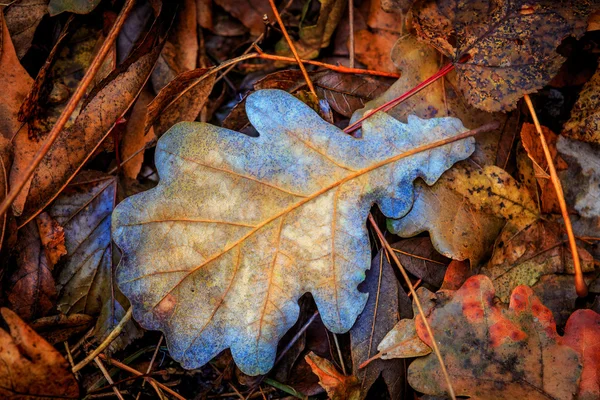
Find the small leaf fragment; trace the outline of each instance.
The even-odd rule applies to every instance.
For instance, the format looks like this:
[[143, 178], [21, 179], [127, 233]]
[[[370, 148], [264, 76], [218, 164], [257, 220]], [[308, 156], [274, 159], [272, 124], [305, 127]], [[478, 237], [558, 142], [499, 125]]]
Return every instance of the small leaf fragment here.
[[331, 400], [358, 400], [360, 392], [357, 378], [353, 376], [346, 376], [337, 371], [336, 367], [328, 360], [318, 356], [312, 352], [305, 356], [305, 361], [309, 364], [314, 374], [319, 377], [319, 383], [326, 391]]

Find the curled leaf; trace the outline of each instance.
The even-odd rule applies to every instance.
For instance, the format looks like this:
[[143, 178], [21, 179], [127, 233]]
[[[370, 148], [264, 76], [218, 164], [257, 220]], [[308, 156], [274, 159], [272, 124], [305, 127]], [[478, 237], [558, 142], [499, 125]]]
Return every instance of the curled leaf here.
[[317, 113], [291, 95], [279, 90], [262, 90], [249, 96], [246, 103], [247, 115], [261, 136], [250, 137], [206, 124], [184, 123], [176, 125], [158, 142], [155, 161], [162, 180], [156, 188], [128, 198], [117, 207], [113, 215], [113, 238], [123, 251], [123, 260], [117, 276], [119, 286], [134, 306], [134, 316], [145, 328], [162, 330], [166, 335], [172, 356], [187, 368], [200, 367], [228, 346], [241, 370], [250, 376], [267, 372], [274, 362], [277, 342], [298, 318], [298, 298], [307, 291], [312, 293], [324, 323], [333, 332], [340, 333], [349, 330], [364, 307], [367, 296], [356, 289], [370, 263], [370, 251], [365, 223], [370, 208], [376, 202], [385, 215], [398, 217], [405, 214], [412, 205], [412, 183], [419, 175], [430, 185], [456, 161], [469, 156], [473, 150], [473, 140], [463, 140], [407, 157], [406, 151], [441, 138], [450, 138], [465, 130], [456, 118], [422, 119], [409, 117], [407, 125], [380, 113], [365, 122], [362, 139], [356, 139], [321, 119]]
[[358, 400], [360, 391], [357, 378], [353, 376], [346, 376], [337, 371], [334, 365], [328, 360], [318, 356], [311, 352], [305, 356], [305, 361], [309, 364], [314, 374], [319, 377], [319, 383], [326, 391], [330, 399], [335, 400]]

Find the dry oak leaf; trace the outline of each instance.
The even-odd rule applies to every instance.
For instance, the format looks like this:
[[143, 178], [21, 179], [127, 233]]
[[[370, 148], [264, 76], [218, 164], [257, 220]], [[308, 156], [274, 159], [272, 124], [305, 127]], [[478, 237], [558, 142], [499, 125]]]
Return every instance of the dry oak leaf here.
[[4, 10], [5, 20], [17, 53], [19, 59], [23, 58], [31, 46], [34, 36], [36, 30], [43, 18], [48, 13], [47, 0], [19, 0], [10, 3]]
[[3, 307], [0, 312], [8, 329], [0, 329], [0, 397], [7, 399], [33, 400], [50, 399], [79, 399], [79, 388], [76, 380], [71, 372], [68, 361], [46, 341], [36, 333], [12, 311]]
[[444, 118], [425, 120], [410, 116], [406, 125], [380, 112], [364, 123], [363, 139], [356, 139], [321, 119], [317, 113], [288, 93], [278, 90], [263, 90], [251, 94], [246, 101], [247, 115], [261, 136], [251, 137], [203, 123], [182, 123], [175, 126], [159, 140], [156, 151], [156, 164], [161, 180], [156, 188], [129, 198], [118, 205], [113, 214], [113, 238], [123, 251], [123, 258], [117, 274], [118, 285], [134, 306], [134, 317], [145, 328], [162, 330], [166, 335], [171, 354], [187, 368], [201, 366], [228, 347], [240, 369], [249, 376], [266, 373], [274, 363], [277, 343], [298, 318], [297, 299], [307, 292], [312, 293], [324, 323], [332, 332], [341, 333], [349, 330], [364, 307], [367, 295], [356, 290], [370, 264], [370, 250], [365, 221], [371, 206], [376, 202], [386, 216], [400, 217], [410, 209], [413, 195], [412, 182], [420, 176], [430, 185], [456, 161], [468, 157], [473, 151], [473, 140], [464, 140], [407, 157], [405, 152], [417, 146], [454, 136], [465, 129], [457, 118]]
[[[457, 396], [467, 396], [471, 399], [572, 399], [577, 390], [582, 369], [581, 358], [577, 352], [562, 343], [562, 338], [558, 336], [552, 314], [539, 300], [528, 286], [519, 286], [513, 291], [508, 310], [494, 302], [494, 288], [489, 278], [478, 274], [468, 279], [459, 290], [448, 297], [442, 295], [427, 317]], [[437, 358], [431, 354], [413, 361], [408, 370], [408, 382], [416, 390], [427, 394], [440, 396], [446, 394], [446, 386]], [[431, 339], [427, 334], [422, 319], [417, 318], [417, 331], [422, 340], [431, 346]]]
[[459, 78], [458, 87], [471, 104], [486, 111], [507, 111], [515, 108], [516, 102], [525, 94], [535, 92], [546, 84], [558, 71], [564, 60], [555, 50], [567, 36], [579, 37], [586, 32], [587, 16], [593, 6], [590, 0], [575, 1], [543, 0], [418, 0], [413, 7], [414, 24], [420, 38], [429, 43], [454, 61]]
[[590, 80], [584, 86], [579, 94], [579, 97], [571, 111], [570, 119], [564, 124], [562, 135], [574, 139], [597, 144], [600, 144], [600, 97], [598, 94], [600, 83], [600, 67]]
[[565, 327], [565, 334], [563, 338], [563, 343], [577, 351], [580, 355], [583, 366], [579, 388], [577, 395], [577, 400], [592, 400], [600, 398], [600, 314], [591, 310], [581, 309], [574, 312], [569, 318]]
[[311, 352], [304, 357], [306, 361], [310, 366], [313, 373], [318, 376], [320, 385], [326, 390], [329, 399], [334, 400], [360, 400], [360, 389], [358, 379], [354, 376], [346, 376], [337, 371], [336, 367], [328, 360]]

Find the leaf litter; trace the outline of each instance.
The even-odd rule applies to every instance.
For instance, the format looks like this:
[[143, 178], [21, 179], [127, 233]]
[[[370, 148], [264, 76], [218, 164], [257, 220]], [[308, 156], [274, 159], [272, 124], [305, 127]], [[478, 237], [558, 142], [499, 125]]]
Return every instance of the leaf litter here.
[[[596, 2], [547, 1], [366, 0], [353, 2], [352, 10], [345, 1], [262, 1], [203, 0], [116, 2], [17, 0], [1, 7], [0, 63], [5, 85], [0, 96], [0, 196], [3, 211], [0, 248], [4, 343], [0, 349], [5, 368], [0, 373], [6, 398], [67, 398], [106, 396], [149, 398], [280, 398], [387, 399], [468, 396], [474, 398], [597, 398], [600, 392], [598, 376], [598, 253], [599, 227], [596, 123], [598, 31]], [[568, 243], [576, 244], [589, 296], [580, 299], [573, 283], [574, 263]], [[51, 147], [45, 144], [60, 115], [67, 124]], [[384, 105], [425, 82], [429, 85], [392, 108]], [[350, 136], [342, 131], [379, 106], [387, 110], [362, 120]], [[535, 111], [540, 120], [551, 164], [530, 115]], [[40, 148], [45, 156], [29, 180], [25, 175]], [[298, 69], [290, 45], [306, 60], [307, 75]], [[557, 196], [552, 166], [560, 176], [566, 197]], [[74, 108], [68, 103], [76, 91], [85, 95]], [[528, 111], [521, 98], [530, 94], [534, 105]], [[96, 54], [104, 43], [107, 57], [100, 63]], [[566, 214], [573, 220], [574, 239], [569, 235]], [[414, 304], [408, 286], [418, 287]], [[26, 184], [14, 203], [14, 190]], [[405, 282], [396, 267], [408, 271]]]

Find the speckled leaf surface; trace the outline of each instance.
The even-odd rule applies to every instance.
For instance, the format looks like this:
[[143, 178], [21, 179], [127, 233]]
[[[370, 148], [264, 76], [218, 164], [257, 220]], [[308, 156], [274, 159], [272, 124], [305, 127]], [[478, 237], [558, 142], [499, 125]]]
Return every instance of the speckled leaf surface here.
[[248, 117], [261, 136], [251, 137], [203, 123], [180, 123], [166, 133], [157, 145], [156, 164], [161, 180], [156, 188], [128, 198], [118, 206], [113, 214], [113, 238], [123, 251], [123, 260], [117, 274], [118, 285], [134, 305], [134, 318], [148, 329], [159, 329], [165, 333], [171, 354], [187, 368], [196, 368], [228, 347], [240, 369], [250, 375], [265, 373], [273, 366], [278, 339], [297, 321], [299, 310], [297, 300], [304, 292], [311, 292], [327, 328], [336, 333], [348, 332], [365, 305], [367, 295], [356, 290], [370, 264], [370, 250], [365, 221], [371, 206], [376, 202], [387, 217], [400, 217], [410, 210], [413, 196], [412, 182], [419, 176], [430, 185], [453, 163], [470, 155], [475, 147], [471, 138], [406, 157], [404, 153], [418, 146], [456, 135], [466, 130], [457, 118], [444, 118], [425, 120], [410, 116], [406, 125], [382, 113], [364, 122], [363, 139], [356, 139], [321, 119], [317, 113], [288, 93], [278, 90], [262, 90], [249, 95], [246, 105]]
[[418, 0], [413, 7], [414, 23], [419, 37], [435, 47], [454, 61], [459, 78], [459, 88], [471, 104], [485, 111], [507, 111], [515, 108], [516, 103], [524, 94], [534, 92], [543, 87], [558, 71], [564, 59], [556, 50], [563, 40], [571, 35], [577, 37], [585, 33], [587, 16], [591, 9], [598, 6], [591, 0], [568, 1], [564, 0], [495, 0]]

